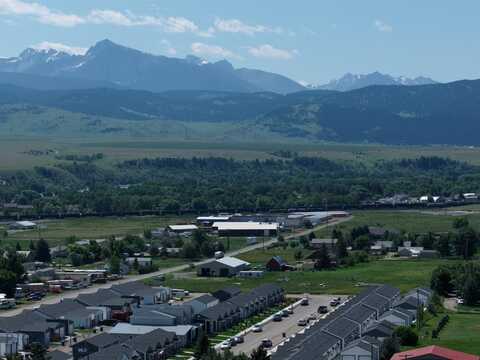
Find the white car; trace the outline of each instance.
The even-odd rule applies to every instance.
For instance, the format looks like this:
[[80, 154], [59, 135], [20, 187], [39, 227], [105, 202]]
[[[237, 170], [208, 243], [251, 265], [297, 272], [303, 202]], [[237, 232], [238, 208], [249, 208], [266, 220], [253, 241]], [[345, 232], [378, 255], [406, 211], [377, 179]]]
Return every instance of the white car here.
[[231, 345], [230, 341], [225, 341], [220, 344], [220, 349], [223, 350], [227, 350], [231, 349]]
[[252, 331], [255, 333], [259, 333], [263, 331], [263, 328], [259, 325], [257, 324], [252, 327]]

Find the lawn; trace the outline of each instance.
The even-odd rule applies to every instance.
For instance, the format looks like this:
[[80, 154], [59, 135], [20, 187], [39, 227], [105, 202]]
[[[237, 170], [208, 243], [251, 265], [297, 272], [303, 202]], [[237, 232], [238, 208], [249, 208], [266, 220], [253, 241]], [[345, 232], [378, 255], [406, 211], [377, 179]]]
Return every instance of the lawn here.
[[437, 345], [473, 354], [480, 354], [480, 312], [476, 311], [477, 312], [468, 312], [448, 313], [450, 319], [448, 323], [440, 333], [438, 339], [432, 339], [431, 334], [432, 330], [444, 314], [438, 314], [438, 316], [431, 319], [427, 322], [425, 327], [420, 331], [420, 344], [416, 347], [432, 345]]
[[[228, 285], [236, 285], [247, 291], [261, 284], [269, 282], [280, 284], [288, 293], [337, 294], [342, 294], [346, 295], [358, 293], [362, 289], [356, 284], [363, 283], [387, 283], [400, 288], [403, 293], [417, 286], [428, 286], [431, 273], [438, 265], [448, 263], [448, 260], [378, 260], [363, 264], [359, 264], [353, 267], [340, 269], [333, 271], [323, 271], [319, 272], [307, 271], [265, 273], [264, 277], [257, 279], [219, 278], [204, 278], [198, 277], [175, 279], [171, 276], [167, 276], [167, 285], [176, 288], [183, 288], [195, 292], [211, 292]], [[243, 259], [254, 259], [260, 263], [260, 259], [268, 259], [273, 252], [260, 255], [263, 250], [257, 250], [239, 257]]]
[[97, 239], [106, 238], [111, 235], [122, 236], [129, 234], [141, 234], [146, 229], [151, 229], [163, 227], [169, 224], [182, 223], [189, 223], [193, 218], [183, 217], [166, 217], [146, 216], [144, 217], [122, 217], [84, 218], [73, 218], [57, 220], [47, 220], [40, 222], [41, 226], [40, 230], [21, 231], [9, 235], [7, 241], [11, 243], [17, 241], [21, 242], [22, 247], [27, 247], [30, 240], [38, 240], [41, 236], [52, 244], [56, 244], [61, 242], [70, 236], [75, 236], [81, 239]]
[[[402, 231], [413, 233], [442, 232], [453, 231], [453, 221], [455, 217], [451, 215], [447, 215], [443, 212], [439, 211], [435, 214], [417, 211], [380, 211], [370, 210], [368, 211], [353, 211], [354, 218], [347, 222], [338, 225], [337, 228], [348, 231], [355, 227], [367, 225], [370, 226], [377, 226], [396, 229]], [[465, 216], [473, 227], [478, 231], [480, 230], [480, 214], [473, 213]], [[321, 230], [316, 233], [317, 237], [327, 237], [331, 235], [332, 227], [328, 227]]]

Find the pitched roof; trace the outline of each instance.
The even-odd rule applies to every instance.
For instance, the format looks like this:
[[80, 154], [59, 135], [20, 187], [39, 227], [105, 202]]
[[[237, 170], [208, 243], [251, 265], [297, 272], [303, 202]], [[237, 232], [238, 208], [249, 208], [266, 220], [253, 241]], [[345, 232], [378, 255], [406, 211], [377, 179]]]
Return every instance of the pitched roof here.
[[287, 263], [281, 256], [275, 255], [277, 256], [274, 256], [270, 259], [278, 263], [280, 266], [287, 265]]
[[217, 302], [219, 300], [213, 296], [209, 294], [205, 294], [201, 296], [191, 300], [193, 301], [197, 301], [207, 305], [213, 302]]
[[389, 299], [393, 299], [398, 296], [400, 295], [400, 290], [390, 285], [385, 284], [377, 288], [376, 289], [375, 291], [382, 296], [383, 296]]
[[0, 317], [0, 329], [7, 332], [12, 331], [35, 332], [45, 332], [49, 329], [56, 329], [62, 326], [58, 323], [52, 322], [47, 322], [45, 318], [41, 315], [32, 310], [25, 310], [17, 315], [10, 317]]
[[251, 293], [252, 293], [259, 296], [270, 296], [274, 294], [278, 294], [283, 292], [283, 289], [279, 286], [280, 285], [269, 283], [258, 286], [251, 291]]
[[227, 302], [223, 302], [216, 305], [206, 309], [199, 314], [200, 317], [213, 320], [218, 320], [227, 317], [231, 316], [230, 315], [238, 310], [238, 306], [234, 304]]
[[237, 295], [227, 300], [228, 302], [232, 303], [237, 306], [244, 306], [254, 302], [258, 300], [258, 297], [254, 295], [256, 294], [250, 293], [244, 293]]
[[212, 295], [221, 301], [224, 301], [228, 299], [241, 293], [241, 289], [239, 287], [235, 286], [229, 286], [216, 291], [212, 293]]
[[465, 353], [437, 346], [429, 346], [421, 348], [405, 351], [394, 355], [391, 360], [402, 360], [406, 358], [410, 359], [421, 358], [427, 356], [435, 356], [447, 360], [479, 360], [480, 356]]
[[82, 313], [87, 315], [95, 312], [95, 310], [89, 310], [83, 305], [77, 302], [72, 299], [64, 299], [58, 303], [52, 304], [42, 305], [36, 310], [45, 315], [49, 317], [58, 319], [62, 317], [67, 318], [71, 318], [73, 314], [79, 315]]
[[379, 310], [388, 306], [388, 300], [380, 295], [379, 295], [375, 293], [372, 293], [360, 301], [361, 303], [366, 305], [377, 310]]
[[374, 313], [375, 315], [375, 310], [372, 309], [364, 305], [360, 304], [352, 307], [348, 312], [344, 313], [344, 315], [343, 316], [349, 319], [359, 323], [362, 323], [372, 316]]
[[390, 323], [387, 321], [381, 321], [374, 324], [367, 329], [365, 333], [367, 334], [371, 332], [379, 332], [385, 335], [385, 337], [389, 337], [393, 334], [394, 330], [394, 325]]
[[96, 292], [88, 294], [82, 294], [77, 297], [77, 301], [88, 306], [121, 306], [127, 304], [131, 304], [135, 302], [135, 299], [122, 298], [122, 296], [109, 289], [101, 289]]
[[88, 343], [93, 345], [101, 349], [104, 348], [108, 347], [112, 345], [120, 343], [120, 339], [117, 335], [108, 333], [102, 333], [98, 335], [91, 337], [80, 342], [78, 343]]
[[276, 352], [271, 355], [271, 360], [316, 360], [323, 359], [323, 355], [336, 344], [340, 341], [334, 336], [323, 332], [321, 336], [298, 335], [293, 339], [284, 345], [279, 347]]
[[350, 334], [358, 330], [358, 324], [353, 321], [343, 317], [339, 317], [341, 318], [336, 319], [329, 324], [325, 329], [325, 331], [331, 334], [339, 337], [343, 339], [347, 338]]

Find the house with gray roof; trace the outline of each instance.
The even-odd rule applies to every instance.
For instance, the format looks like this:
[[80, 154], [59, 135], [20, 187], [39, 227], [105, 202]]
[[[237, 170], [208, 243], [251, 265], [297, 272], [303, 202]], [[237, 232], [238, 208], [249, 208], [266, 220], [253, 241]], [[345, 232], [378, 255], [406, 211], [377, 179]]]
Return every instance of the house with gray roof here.
[[371, 337], [366, 336], [362, 338], [357, 340], [356, 340], [343, 349], [339, 357], [339, 360], [379, 360], [382, 347], [382, 342], [376, 339]]
[[395, 302], [400, 298], [401, 294], [399, 289], [394, 287], [390, 285], [385, 284], [380, 286], [375, 289], [375, 291], [378, 295], [382, 296], [388, 300], [389, 302], [389, 306], [392, 307]]
[[393, 335], [395, 326], [389, 322], [387, 321], [381, 321], [373, 324], [368, 328], [364, 335], [372, 337], [382, 341], [386, 339], [391, 337]]
[[206, 294], [199, 297], [193, 299], [186, 302], [186, 304], [190, 305], [193, 308], [194, 314], [198, 314], [205, 310], [214, 306], [220, 303], [218, 299], [213, 296], [209, 294]]
[[265, 303], [261, 302], [257, 295], [253, 293], [242, 293], [238, 295], [228, 300], [228, 301], [236, 306], [240, 309], [240, 318], [245, 319], [258, 313], [262, 311], [266, 308]]
[[110, 290], [124, 297], [131, 297], [139, 300], [141, 304], [149, 305], [154, 304], [167, 302], [171, 297], [171, 289], [164, 287], [151, 287], [147, 285], [140, 281], [134, 281], [136, 282], [131, 282], [117, 285], [113, 285]]
[[241, 293], [241, 289], [239, 287], [235, 286], [230, 286], [221, 289], [212, 293], [212, 296], [216, 297], [219, 301], [225, 301]]
[[357, 322], [344, 317], [339, 317], [333, 321], [325, 327], [324, 326], [323, 332], [338, 337], [342, 342], [342, 348], [361, 336], [360, 328]]
[[415, 317], [419, 307], [423, 308], [423, 304], [421, 302], [419, 298], [416, 298], [412, 296], [413, 297], [406, 297], [396, 302], [393, 307], [396, 309], [400, 309], [405, 310], [411, 312]]
[[396, 309], [393, 309], [383, 314], [379, 319], [379, 321], [387, 321], [396, 326], [411, 326], [415, 319], [415, 315], [410, 311], [399, 308]]
[[354, 306], [342, 316], [358, 324], [360, 332], [360, 337], [368, 327], [371, 324], [375, 321], [377, 316], [377, 312], [371, 308], [366, 306], [362, 304], [358, 304]]
[[202, 324], [203, 328], [206, 332], [210, 334], [220, 332], [225, 330], [236, 324], [241, 318], [241, 313], [240, 308], [236, 305], [232, 303], [228, 302], [223, 302], [209, 308], [196, 315], [195, 319], [197, 322]]
[[133, 304], [139, 301], [135, 299], [130, 297], [125, 297], [119, 294], [108, 289], [101, 289], [96, 292], [88, 294], [81, 294], [74, 300], [79, 303], [90, 308], [97, 308], [103, 310], [103, 315], [105, 319], [110, 319], [113, 311], [129, 312]]
[[45, 304], [36, 309], [35, 311], [47, 319], [65, 319], [70, 321], [70, 327], [66, 335], [73, 333], [73, 328], [82, 329], [87, 329], [95, 327], [100, 322], [104, 320], [102, 311], [97, 308], [89, 308], [79, 303], [72, 299], [65, 299], [60, 302], [55, 304]]
[[193, 320], [194, 312], [192, 306], [185, 304], [176, 304], [172, 305], [166, 304], [158, 304], [154, 305], [145, 305], [138, 307], [132, 307], [133, 312], [130, 318], [130, 323], [134, 325], [166, 326], [171, 326], [191, 324]]
[[390, 307], [389, 304], [389, 300], [386, 298], [373, 292], [361, 300], [360, 299], [360, 303], [376, 311], [376, 316], [377, 318], [387, 311], [388, 311]]

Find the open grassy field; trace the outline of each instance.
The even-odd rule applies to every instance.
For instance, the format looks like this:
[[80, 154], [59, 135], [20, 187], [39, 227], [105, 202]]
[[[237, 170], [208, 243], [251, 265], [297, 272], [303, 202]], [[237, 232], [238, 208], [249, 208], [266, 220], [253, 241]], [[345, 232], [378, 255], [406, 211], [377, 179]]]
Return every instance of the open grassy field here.
[[[418, 286], [428, 286], [431, 273], [436, 266], [449, 262], [446, 260], [381, 260], [363, 264], [359, 264], [353, 267], [340, 269], [333, 271], [324, 271], [318, 272], [306, 271], [266, 273], [263, 278], [255, 279], [221, 278], [200, 278], [196, 277], [176, 279], [172, 276], [167, 278], [167, 285], [176, 288], [184, 288], [196, 292], [211, 292], [225, 286], [236, 285], [245, 290], [249, 290], [263, 283], [272, 282], [279, 284], [289, 293], [336, 294], [355, 294], [362, 289], [356, 285], [360, 283], [387, 283], [399, 288], [404, 292]], [[243, 259], [258, 261], [266, 259], [275, 252], [258, 255], [263, 250], [257, 250], [239, 257]]]
[[436, 317], [430, 317], [426, 323], [426, 325], [420, 332], [420, 341], [418, 347], [422, 346], [437, 345], [473, 354], [480, 354], [480, 312], [460, 312], [456, 313], [452, 312], [448, 312], [450, 319], [449, 323], [444, 328], [437, 339], [431, 339], [431, 332], [444, 314], [440, 314]]
[[[274, 158], [273, 152], [280, 150], [289, 150], [304, 156], [322, 157], [333, 160], [359, 161], [367, 164], [371, 164], [378, 160], [389, 160], [403, 158], [415, 158], [421, 156], [440, 156], [480, 165], [480, 148], [445, 146], [393, 146], [357, 144], [314, 143], [290, 142], [284, 139], [280, 142], [274, 138], [257, 140], [251, 137], [246, 137], [245, 141], [231, 141], [227, 139], [218, 139], [200, 140], [193, 137], [187, 137], [183, 139], [159, 140], [166, 137], [124, 137], [120, 135], [115, 137], [110, 136], [90, 137], [87, 142], [81, 138], [64, 140], [60, 138], [37, 137], [33, 138], [13, 136], [6, 136], [0, 137], [0, 171], [9, 171], [27, 169], [37, 166], [45, 166], [52, 165], [61, 161], [55, 159], [55, 155], [64, 155], [69, 154], [86, 155], [96, 153], [103, 153], [106, 157], [97, 164], [104, 166], [110, 166], [119, 161], [148, 157], [205, 157], [214, 156], [244, 160]], [[37, 154], [47, 150], [55, 150], [47, 154]], [[37, 152], [34, 156], [32, 150]]]
[[21, 231], [9, 234], [7, 241], [16, 243], [18, 241], [24, 246], [28, 246], [29, 240], [37, 240], [41, 237], [53, 244], [59, 243], [70, 236], [75, 236], [81, 239], [100, 239], [105, 238], [111, 235], [122, 236], [129, 234], [140, 234], [146, 229], [151, 229], [163, 227], [170, 224], [184, 223], [188, 223], [193, 219], [190, 217], [166, 217], [146, 216], [144, 217], [115, 217], [93, 218], [77, 218], [46, 220], [40, 222], [41, 226], [41, 230], [35, 230]]
[[[447, 232], [453, 230], [453, 222], [456, 217], [439, 210], [436, 214], [417, 211], [382, 211], [371, 210], [367, 211], [353, 211], [354, 219], [336, 226], [340, 229], [348, 231], [355, 227], [367, 225], [370, 226], [377, 226], [396, 229], [400, 231], [415, 233], [440, 232]], [[472, 213], [465, 216], [476, 230], [480, 230], [480, 213]], [[333, 227], [327, 227], [316, 233], [317, 237], [328, 237], [331, 233]]]

